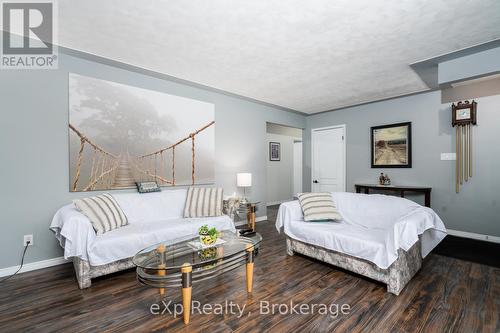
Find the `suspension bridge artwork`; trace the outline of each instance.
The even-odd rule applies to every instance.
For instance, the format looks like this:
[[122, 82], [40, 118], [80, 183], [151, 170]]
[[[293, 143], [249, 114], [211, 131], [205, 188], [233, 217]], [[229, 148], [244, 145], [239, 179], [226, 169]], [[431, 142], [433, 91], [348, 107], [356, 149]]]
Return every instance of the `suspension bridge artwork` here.
[[84, 191], [132, 188], [139, 181], [155, 181], [164, 186], [204, 184], [214, 183], [214, 131], [215, 125], [213, 104], [191, 99], [70, 73], [69, 78], [69, 93], [70, 191]]

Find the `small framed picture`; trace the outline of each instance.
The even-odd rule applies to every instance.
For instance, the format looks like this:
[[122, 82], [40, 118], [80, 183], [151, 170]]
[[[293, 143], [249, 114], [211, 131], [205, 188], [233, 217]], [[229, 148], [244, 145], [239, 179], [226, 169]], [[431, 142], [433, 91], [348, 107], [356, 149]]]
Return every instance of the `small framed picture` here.
[[281, 155], [280, 147], [280, 143], [276, 142], [270, 142], [269, 145], [269, 157], [270, 161], [280, 161]]
[[411, 122], [371, 127], [371, 168], [412, 168], [412, 152], [411, 129]]

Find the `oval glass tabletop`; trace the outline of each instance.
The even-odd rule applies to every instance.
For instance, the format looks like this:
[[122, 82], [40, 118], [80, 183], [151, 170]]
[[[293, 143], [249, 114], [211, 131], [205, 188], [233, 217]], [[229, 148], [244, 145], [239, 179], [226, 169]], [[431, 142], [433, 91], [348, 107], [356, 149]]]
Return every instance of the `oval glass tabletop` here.
[[262, 238], [258, 233], [251, 237], [238, 236], [230, 231], [221, 232], [218, 242], [210, 247], [200, 247], [199, 236], [186, 240], [164, 242], [151, 246], [142, 250], [134, 256], [133, 261], [137, 268], [137, 280], [143, 284], [151, 287], [158, 288], [161, 297], [165, 296], [165, 288], [176, 287], [182, 287], [182, 299], [184, 323], [188, 325], [190, 318], [192, 284], [209, 279], [242, 266], [246, 264], [246, 288], [248, 293], [252, 293], [254, 258], [257, 254]]
[[261, 235], [257, 233], [252, 237], [239, 237], [231, 231], [223, 231], [220, 236], [217, 244], [211, 247], [200, 248], [199, 237], [181, 241], [162, 242], [146, 248], [138, 252], [133, 259], [133, 263], [139, 268], [149, 271], [153, 270], [179, 271], [183, 265], [190, 264], [193, 269], [205, 267], [210, 264], [234, 257], [245, 255], [249, 247], [257, 248], [262, 239]]

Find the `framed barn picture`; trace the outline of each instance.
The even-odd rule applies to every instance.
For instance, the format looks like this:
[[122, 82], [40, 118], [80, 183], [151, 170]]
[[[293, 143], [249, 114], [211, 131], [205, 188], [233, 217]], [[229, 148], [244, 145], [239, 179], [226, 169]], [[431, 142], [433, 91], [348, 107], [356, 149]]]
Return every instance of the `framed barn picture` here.
[[270, 161], [280, 161], [281, 155], [280, 147], [280, 143], [278, 142], [270, 142], [269, 145], [269, 155]]
[[411, 130], [411, 122], [371, 127], [371, 168], [412, 168], [412, 153]]

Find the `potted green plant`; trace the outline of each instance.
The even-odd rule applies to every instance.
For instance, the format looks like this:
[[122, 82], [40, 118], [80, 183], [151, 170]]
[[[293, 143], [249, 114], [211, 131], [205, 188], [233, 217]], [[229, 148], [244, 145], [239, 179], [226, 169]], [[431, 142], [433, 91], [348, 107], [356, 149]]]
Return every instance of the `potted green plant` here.
[[209, 245], [213, 244], [217, 241], [218, 235], [219, 234], [216, 228], [214, 227], [210, 228], [206, 225], [201, 226], [198, 231], [200, 238], [200, 242], [205, 245]]

